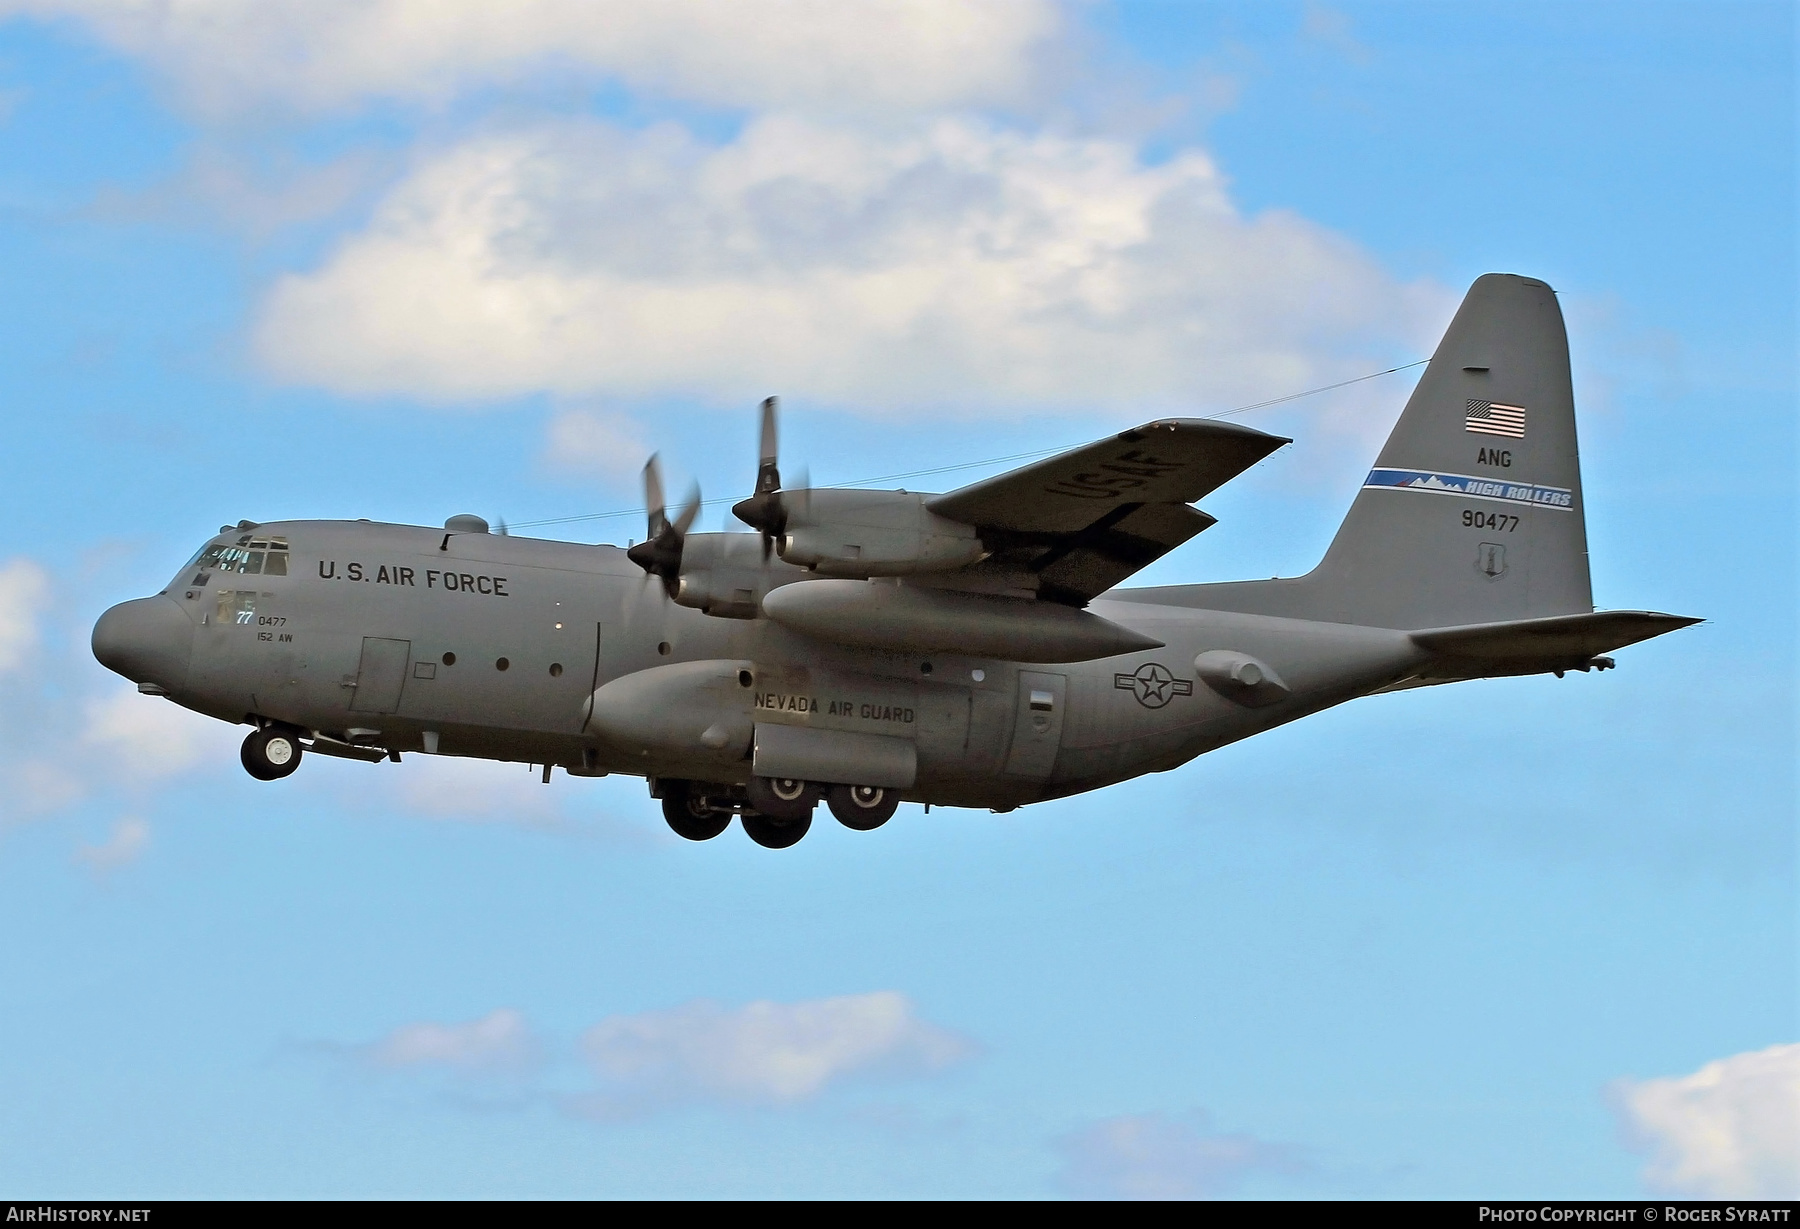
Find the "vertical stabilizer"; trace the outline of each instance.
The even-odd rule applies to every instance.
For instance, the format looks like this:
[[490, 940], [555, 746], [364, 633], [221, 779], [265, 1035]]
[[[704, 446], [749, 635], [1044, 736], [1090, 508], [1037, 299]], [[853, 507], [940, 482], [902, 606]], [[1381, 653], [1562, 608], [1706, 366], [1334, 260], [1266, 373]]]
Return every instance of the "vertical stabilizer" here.
[[1590, 612], [1592, 606], [1567, 337], [1555, 292], [1542, 281], [1510, 274], [1488, 274], [1474, 282], [1320, 565], [1299, 579], [1184, 587], [1181, 604], [1404, 629], [1441, 627]]

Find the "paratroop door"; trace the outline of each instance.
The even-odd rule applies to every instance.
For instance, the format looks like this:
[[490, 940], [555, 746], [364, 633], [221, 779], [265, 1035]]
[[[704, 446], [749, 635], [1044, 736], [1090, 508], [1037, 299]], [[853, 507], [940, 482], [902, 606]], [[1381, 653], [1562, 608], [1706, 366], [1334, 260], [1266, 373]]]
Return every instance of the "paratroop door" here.
[[1060, 744], [1066, 704], [1066, 676], [1056, 674], [1021, 670], [1019, 675], [1016, 717], [1011, 746], [1005, 766], [1008, 775], [1044, 780], [1051, 772]]
[[410, 658], [410, 641], [365, 636], [350, 711], [383, 714], [397, 712]]

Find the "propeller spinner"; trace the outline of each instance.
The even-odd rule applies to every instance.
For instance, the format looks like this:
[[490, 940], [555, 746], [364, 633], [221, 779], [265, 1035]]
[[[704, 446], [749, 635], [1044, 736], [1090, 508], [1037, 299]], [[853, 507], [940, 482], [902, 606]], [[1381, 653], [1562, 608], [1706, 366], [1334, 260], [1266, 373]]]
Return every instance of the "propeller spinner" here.
[[658, 457], [653, 454], [644, 467], [645, 500], [648, 511], [648, 533], [646, 539], [627, 550], [628, 558], [642, 568], [648, 575], [660, 578], [670, 598], [677, 592], [685, 537], [701, 508], [701, 494], [697, 483], [691, 488], [688, 500], [676, 520], [671, 523], [666, 514]]

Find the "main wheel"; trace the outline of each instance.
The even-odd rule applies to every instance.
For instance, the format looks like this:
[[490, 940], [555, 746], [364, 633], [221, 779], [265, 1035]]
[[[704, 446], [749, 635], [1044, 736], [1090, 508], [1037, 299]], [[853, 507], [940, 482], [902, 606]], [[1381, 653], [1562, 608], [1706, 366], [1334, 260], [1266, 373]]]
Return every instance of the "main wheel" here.
[[244, 740], [241, 750], [241, 760], [246, 771], [256, 779], [270, 781], [286, 777], [296, 770], [302, 758], [302, 746], [295, 731], [279, 727], [269, 729], [252, 731]]
[[800, 779], [752, 776], [747, 784], [746, 791], [749, 802], [755, 810], [777, 821], [809, 820], [818, 799], [818, 789], [810, 783]]
[[895, 813], [899, 802], [898, 792], [890, 788], [863, 786], [835, 785], [827, 792], [827, 804], [833, 815], [846, 827], [860, 831], [868, 831], [880, 827]]
[[709, 840], [721, 834], [729, 824], [732, 813], [713, 809], [702, 795], [683, 790], [666, 794], [662, 800], [663, 812], [668, 825], [678, 836], [691, 841]]
[[783, 849], [796, 844], [809, 830], [811, 822], [810, 814], [800, 819], [783, 821], [761, 814], [746, 812], [740, 818], [744, 830], [754, 842], [766, 848]]

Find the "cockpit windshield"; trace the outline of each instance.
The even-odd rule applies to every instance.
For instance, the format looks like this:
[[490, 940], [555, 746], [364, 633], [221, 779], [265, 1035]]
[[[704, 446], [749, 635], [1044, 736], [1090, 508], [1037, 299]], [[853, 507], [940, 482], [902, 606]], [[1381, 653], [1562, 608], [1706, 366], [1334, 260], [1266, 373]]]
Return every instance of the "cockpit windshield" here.
[[190, 565], [199, 569], [248, 575], [284, 576], [288, 574], [289, 547], [286, 537], [256, 537], [245, 535], [232, 544], [211, 544], [203, 548]]

